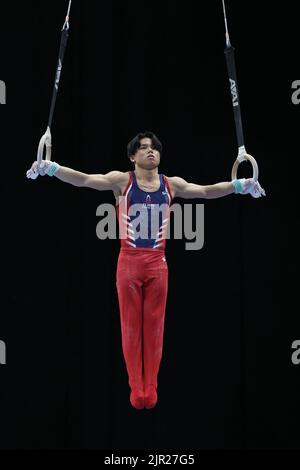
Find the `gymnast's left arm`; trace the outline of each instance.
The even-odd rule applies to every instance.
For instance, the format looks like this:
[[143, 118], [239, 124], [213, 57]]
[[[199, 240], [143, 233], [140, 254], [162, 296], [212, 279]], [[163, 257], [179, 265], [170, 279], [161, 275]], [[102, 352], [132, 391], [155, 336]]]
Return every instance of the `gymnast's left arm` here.
[[252, 178], [235, 180], [231, 182], [223, 182], [210, 185], [201, 185], [190, 183], [179, 177], [172, 177], [167, 179], [174, 197], [178, 197], [186, 199], [195, 199], [199, 198], [208, 199], [217, 199], [234, 193], [237, 194], [251, 194], [255, 198], [265, 195], [258, 182]]
[[174, 197], [178, 197], [186, 199], [197, 199], [195, 198], [212, 199], [219, 198], [234, 193], [235, 191], [233, 184], [229, 182], [218, 183], [213, 185], [201, 185], [190, 183], [179, 177], [167, 178], [170, 185], [170, 188], [174, 194]]

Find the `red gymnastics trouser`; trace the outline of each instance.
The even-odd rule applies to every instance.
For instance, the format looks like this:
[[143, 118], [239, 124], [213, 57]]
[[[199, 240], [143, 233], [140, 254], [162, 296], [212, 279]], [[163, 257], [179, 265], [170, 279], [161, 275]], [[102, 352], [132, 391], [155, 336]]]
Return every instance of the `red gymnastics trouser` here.
[[165, 313], [168, 284], [168, 268], [165, 258], [164, 251], [150, 248], [146, 249], [138, 248], [134, 249], [121, 249], [118, 260], [117, 273], [117, 288], [119, 301], [122, 337], [122, 347], [128, 374], [130, 388], [142, 390], [149, 385], [157, 386], [157, 377], [162, 355]]

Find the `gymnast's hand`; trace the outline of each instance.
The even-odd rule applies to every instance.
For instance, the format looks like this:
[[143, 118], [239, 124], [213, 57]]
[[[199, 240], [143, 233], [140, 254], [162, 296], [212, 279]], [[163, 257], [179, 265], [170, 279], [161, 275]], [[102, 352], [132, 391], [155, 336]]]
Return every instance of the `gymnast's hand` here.
[[38, 164], [36, 160], [32, 165], [30, 169], [26, 172], [26, 175], [28, 179], [35, 179], [37, 178], [39, 174], [38, 169]]
[[27, 178], [33, 179], [37, 179], [38, 175], [43, 176], [48, 175], [50, 170], [53, 166], [53, 165], [57, 165], [58, 166], [55, 162], [53, 162], [46, 160], [42, 160], [41, 165], [39, 166], [37, 161], [34, 162], [30, 170], [28, 170], [26, 174]]
[[250, 195], [254, 198], [258, 198], [262, 196], [266, 196], [265, 190], [261, 187], [258, 181], [256, 181], [252, 178], [245, 180], [244, 186], [242, 194], [252, 194]]
[[235, 192], [243, 195], [248, 194], [255, 198], [258, 198], [262, 196], [266, 196], [265, 190], [260, 186], [259, 182], [255, 180], [252, 178], [247, 179], [243, 178], [244, 179], [234, 180], [233, 183], [235, 188]]

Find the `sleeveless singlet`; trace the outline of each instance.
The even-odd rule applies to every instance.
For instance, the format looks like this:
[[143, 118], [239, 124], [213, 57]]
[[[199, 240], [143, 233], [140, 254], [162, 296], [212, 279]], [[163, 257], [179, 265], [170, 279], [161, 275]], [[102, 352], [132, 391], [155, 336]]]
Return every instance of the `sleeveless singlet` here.
[[172, 201], [171, 194], [167, 179], [164, 175], [160, 174], [160, 186], [158, 190], [154, 192], [148, 192], [140, 189], [137, 183], [135, 172], [133, 171], [129, 173], [130, 178], [127, 186], [117, 205], [117, 215], [119, 220], [121, 244], [121, 248], [132, 249], [144, 248], [151, 249], [165, 250], [166, 235], [169, 219], [169, 211]]

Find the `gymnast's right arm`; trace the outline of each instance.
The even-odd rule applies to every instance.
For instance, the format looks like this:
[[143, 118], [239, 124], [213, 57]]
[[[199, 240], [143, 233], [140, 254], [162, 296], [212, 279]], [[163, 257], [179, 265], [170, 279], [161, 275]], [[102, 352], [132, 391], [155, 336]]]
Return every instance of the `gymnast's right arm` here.
[[100, 191], [105, 190], [114, 190], [124, 183], [128, 176], [126, 173], [115, 171], [110, 172], [104, 175], [100, 174], [88, 174], [77, 171], [67, 167], [61, 166], [54, 162], [44, 160], [39, 168], [37, 162], [35, 162], [27, 173], [27, 177], [30, 178], [31, 172], [37, 173], [41, 176], [54, 176], [62, 181], [73, 185], [77, 187], [85, 187], [95, 189]]

